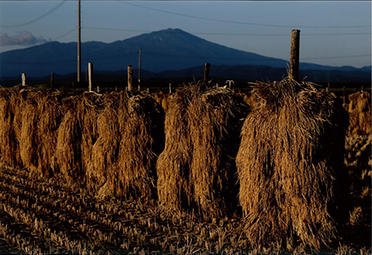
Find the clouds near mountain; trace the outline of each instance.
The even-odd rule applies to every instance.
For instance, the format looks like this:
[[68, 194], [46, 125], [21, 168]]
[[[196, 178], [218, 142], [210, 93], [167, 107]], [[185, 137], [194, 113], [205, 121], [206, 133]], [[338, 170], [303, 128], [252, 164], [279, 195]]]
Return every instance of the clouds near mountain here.
[[42, 37], [36, 37], [31, 33], [28, 31], [22, 31], [15, 34], [17, 35], [10, 36], [6, 33], [0, 33], [0, 46], [10, 46], [15, 45], [32, 46], [30, 45], [40, 44], [48, 42], [48, 40], [47, 40]]

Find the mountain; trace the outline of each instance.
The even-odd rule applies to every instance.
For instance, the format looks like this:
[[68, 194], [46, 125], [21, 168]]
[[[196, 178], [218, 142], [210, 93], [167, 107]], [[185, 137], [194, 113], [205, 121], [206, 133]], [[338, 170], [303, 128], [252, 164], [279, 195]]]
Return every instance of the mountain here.
[[[167, 70], [178, 70], [192, 67], [202, 65], [206, 62], [216, 65], [266, 65], [276, 67], [285, 67], [287, 62], [280, 59], [271, 58], [252, 53], [237, 50], [213, 43], [190, 34], [179, 29], [167, 29], [160, 31], [144, 34], [124, 40], [110, 43], [94, 42], [90, 42], [82, 43], [81, 47], [82, 55], [82, 71], [87, 67], [87, 62], [93, 62], [94, 70], [108, 70], [113, 71], [125, 69], [127, 65], [137, 66], [139, 48], [141, 48], [141, 68], [153, 72], [159, 72]], [[5, 52], [0, 54], [1, 64], [1, 77], [19, 75], [23, 72], [31, 76], [39, 76], [48, 75], [52, 72], [60, 74], [64, 74], [76, 72], [77, 47], [76, 43], [68, 43], [51, 42], [44, 44], [24, 49]]]
[[[261, 73], [267, 72], [266, 76], [261, 78], [271, 77], [269, 71], [285, 70], [289, 62], [281, 59], [267, 57], [252, 53], [229, 48], [200, 38], [179, 29], [166, 29], [133, 37], [125, 40], [117, 41], [111, 43], [93, 42], [82, 43], [81, 47], [82, 53], [82, 70], [86, 70], [88, 62], [93, 62], [94, 71], [111, 71], [126, 70], [128, 64], [137, 69], [139, 58], [139, 51], [141, 47], [141, 69], [154, 73], [163, 73], [167, 70], [167, 75], [173, 72], [177, 77], [196, 66], [202, 66], [207, 62], [212, 64], [211, 72], [216, 66], [222, 66], [226, 68], [220, 68], [221, 72], [226, 72], [233, 66], [256, 66], [253, 70], [259, 66], [265, 66], [266, 70], [259, 69]], [[0, 78], [9, 77], [19, 77], [21, 73], [26, 73], [28, 77], [40, 77], [49, 75], [53, 72], [62, 75], [76, 73], [77, 53], [77, 43], [69, 43], [49, 42], [44, 44], [23, 49], [0, 53]], [[300, 63], [301, 70], [307, 70], [318, 75], [316, 70], [327, 71], [344, 71], [350, 72], [362, 70], [351, 67], [338, 68], [307, 63]], [[234, 71], [240, 76], [244, 76], [244, 69]]]

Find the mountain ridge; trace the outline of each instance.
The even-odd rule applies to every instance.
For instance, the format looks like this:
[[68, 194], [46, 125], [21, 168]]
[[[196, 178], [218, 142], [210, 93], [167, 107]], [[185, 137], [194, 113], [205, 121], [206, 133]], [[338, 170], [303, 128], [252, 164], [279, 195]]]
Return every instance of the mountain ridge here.
[[[179, 29], [167, 29], [143, 34], [123, 40], [106, 43], [95, 41], [86, 42], [82, 43], [82, 70], [86, 69], [88, 62], [93, 62], [94, 71], [114, 71], [126, 69], [127, 65], [138, 66], [138, 52], [141, 47], [141, 69], [156, 73], [178, 71], [202, 65], [207, 62], [214, 66], [267, 66], [273, 68], [285, 68], [289, 65], [288, 61], [264, 56], [231, 48], [205, 40]], [[63, 75], [76, 72], [77, 43], [73, 42], [66, 43], [54, 42], [49, 42], [44, 44], [22, 49], [0, 53], [1, 64], [0, 69], [0, 78], [18, 76], [24, 72], [30, 76], [39, 77], [49, 75], [53, 72]], [[354, 67], [339, 67], [325, 66], [308, 63], [300, 63], [300, 70], [310, 70], [365, 71], [370, 72], [370, 68], [359, 69]]]

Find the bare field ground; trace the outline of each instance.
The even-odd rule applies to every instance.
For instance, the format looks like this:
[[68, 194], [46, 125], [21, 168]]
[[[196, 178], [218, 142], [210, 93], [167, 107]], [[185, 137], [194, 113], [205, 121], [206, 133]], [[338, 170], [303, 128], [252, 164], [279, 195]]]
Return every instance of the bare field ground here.
[[[242, 218], [238, 216], [218, 220], [214, 219], [204, 222], [189, 214], [175, 213], [168, 212], [157, 206], [154, 201], [146, 202], [133, 201], [126, 202], [116, 199], [101, 201], [84, 189], [67, 183], [62, 179], [55, 177], [48, 180], [40, 177], [30, 177], [28, 171], [1, 166], [0, 171], [0, 244], [3, 250], [14, 253], [42, 254], [143, 254], [264, 254], [279, 253], [274, 246], [260, 250], [251, 250], [243, 228]], [[370, 217], [370, 207], [365, 203], [361, 211], [352, 212], [355, 223], [343, 227], [343, 232], [350, 233], [337, 239], [327, 253], [346, 254], [356, 253], [361, 254], [370, 254], [370, 234], [368, 240], [368, 233], [370, 226], [366, 217]], [[295, 250], [294, 253], [305, 253], [305, 250]], [[346, 241], [347, 235], [351, 238]]]
[[28, 173], [24, 170], [2, 167], [0, 171], [0, 222], [0, 235], [3, 248], [15, 251], [22, 251], [28, 253], [106, 253], [149, 252], [180, 253], [178, 254], [201, 252], [241, 252], [248, 247], [247, 240], [242, 233], [242, 228], [237, 218], [232, 218], [211, 222], [200, 222], [191, 215], [175, 214], [168, 213], [151, 203], [131, 202], [124, 202], [115, 199], [103, 201], [99, 201], [82, 189], [70, 186], [56, 177], [49, 180], [28, 177]]

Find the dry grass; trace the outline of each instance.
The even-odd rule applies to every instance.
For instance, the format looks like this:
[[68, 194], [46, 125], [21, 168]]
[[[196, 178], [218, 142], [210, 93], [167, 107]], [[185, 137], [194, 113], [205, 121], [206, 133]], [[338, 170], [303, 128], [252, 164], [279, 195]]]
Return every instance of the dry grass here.
[[256, 105], [257, 101], [256, 94], [251, 91], [247, 91], [249, 92], [239, 93], [239, 94], [243, 99], [245, 103], [247, 103], [251, 108], [252, 110]]
[[97, 107], [95, 101], [99, 100], [98, 96], [86, 93], [79, 96], [66, 98], [62, 102], [62, 108], [64, 112], [64, 116], [58, 129], [55, 157], [56, 166], [64, 174], [67, 179], [83, 183], [85, 177], [85, 173], [91, 157], [91, 152], [96, 133], [96, 123]]
[[88, 185], [95, 189], [98, 189], [98, 197], [102, 198], [114, 195], [130, 199], [149, 199], [155, 197], [156, 183], [155, 164], [157, 157], [163, 148], [164, 141], [163, 126], [164, 112], [159, 104], [147, 95], [142, 94], [134, 95], [130, 95], [126, 92], [121, 92], [103, 96], [102, 100], [104, 108], [99, 112], [96, 125], [97, 129], [97, 139], [93, 145], [91, 153], [91, 160], [86, 172], [89, 180]]
[[93, 160], [92, 156], [92, 152], [93, 146], [96, 141], [98, 137], [97, 129], [97, 119], [100, 112], [104, 106], [102, 101], [103, 97], [100, 95], [92, 93], [84, 93], [77, 99], [78, 103], [78, 107], [77, 107], [79, 119], [81, 130], [81, 154], [82, 174], [85, 176], [90, 164]]
[[3, 138], [1, 144], [8, 148], [4, 148], [3, 161], [13, 166], [26, 167], [32, 173], [39, 173], [43, 175], [48, 175], [51, 171], [51, 162], [53, 157], [56, 139], [56, 131], [59, 125], [61, 112], [58, 108], [60, 104], [58, 101], [61, 93], [48, 93], [38, 92], [31, 88], [23, 88], [16, 87], [9, 89], [3, 89], [2, 94], [1, 108], [4, 114], [0, 116], [3, 120], [2, 136]]
[[234, 163], [234, 159], [239, 140], [238, 136], [240, 125], [240, 120], [247, 112], [247, 105], [241, 101], [229, 90], [218, 88], [208, 89], [200, 84], [185, 86], [177, 90], [172, 106], [167, 113], [165, 123], [166, 142], [165, 149], [159, 157], [157, 164], [158, 178], [158, 191], [160, 204], [176, 210], [187, 209], [194, 209], [205, 218], [214, 217], [220, 217], [226, 214], [234, 202], [234, 195], [236, 179], [235, 180], [236, 169]]
[[52, 175], [54, 171], [54, 157], [57, 141], [57, 132], [63, 116], [61, 101], [64, 95], [59, 92], [54, 92], [43, 95], [45, 96], [41, 97], [36, 110], [36, 115], [40, 117], [38, 117], [37, 130], [36, 134], [38, 141], [38, 172], [46, 176]]
[[[260, 249], [252, 248], [247, 238], [243, 233], [244, 219], [240, 217], [228, 217], [205, 222], [189, 214], [181, 213], [167, 214], [153, 203], [143, 203], [139, 201], [125, 201], [121, 198], [112, 198], [104, 200], [98, 200], [94, 191], [84, 188], [80, 188], [67, 182], [57, 174], [50, 178], [46, 179], [36, 175], [30, 176], [27, 170], [5, 167], [1, 164], [0, 169], [0, 217], [0, 242], [3, 252], [39, 254], [49, 253], [54, 254], [91, 254], [105, 254], [109, 253], [126, 254], [183, 254], [187, 253], [214, 254], [290, 254], [274, 244]], [[320, 251], [321, 254], [349, 254], [353, 252], [363, 254], [370, 254], [371, 250], [370, 239], [356, 245], [348, 243], [348, 239], [343, 239], [333, 244], [334, 248]], [[314, 252], [297, 246], [291, 254], [314, 254]], [[355, 238], [362, 237], [362, 233], [354, 232]]]
[[181, 210], [183, 204], [190, 204], [192, 195], [191, 186], [189, 183], [188, 177], [190, 169], [192, 154], [192, 149], [188, 126], [187, 119], [187, 110], [191, 96], [191, 90], [187, 90], [185, 87], [177, 90], [172, 107], [168, 111], [165, 118], [164, 130], [165, 132], [165, 149], [160, 155], [157, 162], [157, 172], [158, 180], [157, 185], [159, 202], [170, 208], [177, 210]]
[[369, 247], [371, 247], [371, 202], [372, 195], [371, 191], [372, 171], [372, 152], [371, 148], [372, 144], [372, 135], [360, 135], [347, 133], [345, 148], [346, 152], [344, 161], [348, 171], [348, 178], [349, 182], [348, 189], [352, 198], [350, 206], [347, 208], [341, 208], [341, 213], [344, 209], [348, 214], [349, 218], [347, 224], [344, 224], [341, 235], [343, 236], [344, 240], [348, 240], [348, 244], [351, 245], [357, 243], [369, 243]]
[[[234, 158], [239, 147], [241, 125], [248, 107], [229, 90], [207, 88], [199, 84], [179, 89], [167, 114], [165, 124], [166, 148], [157, 161], [157, 181], [155, 166], [157, 157], [164, 148], [164, 113], [159, 104], [145, 94], [134, 95], [123, 92], [100, 96], [88, 94], [63, 99], [61, 93], [39, 92], [29, 88], [0, 89], [0, 151], [2, 163], [14, 166], [26, 165], [24, 170], [0, 167], [0, 237], [10, 246], [28, 253], [84, 253], [131, 252], [152, 253], [159, 251], [168, 253], [279, 254], [285, 248], [296, 254], [321, 247], [323, 243], [328, 244], [335, 231], [331, 208], [339, 200], [344, 203], [349, 203], [346, 193], [351, 193], [352, 203], [350, 208], [337, 204], [337, 214], [347, 214], [346, 222], [338, 222], [340, 238], [331, 244], [335, 253], [346, 254], [360, 249], [361, 254], [371, 253], [362, 247], [370, 247], [371, 189], [371, 135], [348, 134], [346, 141], [345, 163], [349, 173], [344, 177], [341, 169], [343, 150], [338, 148], [343, 142], [344, 132], [337, 119], [342, 115], [337, 110], [335, 98], [325, 92], [319, 92], [309, 83], [299, 83], [287, 79], [274, 84], [256, 83], [253, 96], [257, 98], [253, 112], [247, 117], [242, 134], [242, 142], [237, 160], [239, 173], [236, 168]], [[238, 172], [241, 179], [240, 200], [245, 216], [220, 217], [236, 209], [238, 192], [236, 182]], [[156, 186], [158, 192], [160, 207], [156, 206]], [[212, 219], [204, 221], [194, 215]], [[340, 178], [350, 181], [340, 184]], [[180, 211], [165, 210], [163, 206]]]
[[33, 90], [31, 88], [21, 89], [14, 87], [15, 88], [11, 89], [12, 93], [11, 97], [9, 98], [9, 102], [14, 113], [13, 118], [11, 129], [13, 129], [14, 139], [15, 139], [14, 144], [15, 144], [13, 152], [11, 152], [14, 159], [15, 166], [23, 167], [22, 161], [20, 155], [20, 147], [19, 143], [21, 136], [21, 130], [23, 118], [22, 117], [22, 111], [25, 107], [23, 105], [28, 93]]
[[38, 139], [38, 134], [37, 132], [39, 121], [40, 116], [37, 111], [39, 102], [45, 96], [40, 92], [32, 91], [27, 93], [27, 97], [22, 105], [21, 113], [22, 115], [22, 121], [20, 137], [19, 142], [20, 152], [20, 156], [24, 167], [28, 169], [33, 173], [37, 172], [38, 164], [39, 160], [38, 153], [38, 149], [40, 145], [40, 141]]
[[119, 147], [118, 168], [118, 186], [117, 192], [122, 196], [129, 198], [145, 198], [147, 199], [156, 197], [156, 172], [155, 167], [157, 158], [164, 147], [164, 128], [163, 124], [164, 118], [164, 112], [160, 105], [148, 95], [138, 94], [123, 100], [124, 104], [119, 108], [118, 115], [120, 139]]
[[115, 195], [127, 198], [153, 198], [156, 184], [155, 163], [158, 155], [162, 149], [164, 144], [163, 125], [164, 112], [159, 105], [150, 96], [141, 94], [132, 96], [125, 92], [107, 94], [102, 96], [91, 93], [86, 93], [79, 96], [64, 99], [63, 107], [65, 114], [58, 130], [57, 148], [55, 155], [55, 160], [60, 170], [70, 181], [74, 180], [95, 190], [100, 198]]
[[350, 120], [349, 133], [352, 135], [367, 135], [371, 134], [371, 98], [369, 93], [364, 91], [365, 92], [359, 92], [352, 94], [348, 96], [350, 102], [348, 107], [348, 111], [350, 115]]
[[173, 100], [174, 94], [165, 94], [161, 91], [157, 91], [159, 92], [152, 93], [151, 95], [155, 100], [158, 104], [160, 104], [165, 112], [169, 111], [168, 110], [171, 106]]
[[362, 207], [360, 206], [356, 207], [355, 207], [352, 212], [348, 213], [350, 214], [350, 218], [349, 222], [351, 226], [355, 226], [359, 224], [360, 224], [360, 223], [363, 218], [363, 216]]
[[334, 197], [334, 174], [330, 164], [332, 154], [336, 149], [332, 139], [335, 134], [340, 134], [334, 122], [336, 115], [334, 99], [330, 94], [318, 91], [311, 83], [299, 83], [288, 78], [279, 82], [267, 83], [256, 82], [254, 89], [258, 99], [257, 105], [245, 121], [242, 132], [242, 142], [236, 159], [240, 184], [239, 200], [246, 218], [246, 232], [253, 246], [258, 248], [274, 242], [280, 247], [286, 247], [290, 249], [298, 242], [318, 250], [322, 244], [328, 244], [335, 235], [335, 225], [329, 213], [329, 207]]
[[173, 101], [174, 94], [165, 94], [163, 100], [162, 99], [161, 105], [165, 112], [170, 108]]
[[62, 100], [62, 108], [64, 112], [64, 115], [60, 125], [57, 131], [57, 138], [56, 149], [53, 160], [56, 172], [60, 172], [66, 176], [73, 176], [73, 172], [81, 171], [81, 164], [79, 164], [80, 157], [80, 153], [79, 146], [81, 138], [79, 133], [81, 132], [76, 112], [76, 107], [73, 99], [74, 98], [70, 97]]
[[22, 166], [22, 161], [20, 157], [19, 138], [20, 140], [22, 118], [20, 109], [22, 108], [22, 104], [23, 100], [22, 95], [27, 93], [26, 91], [20, 92], [21, 87], [17, 86], [12, 88], [1, 88], [0, 91], [0, 147], [1, 161], [7, 164], [17, 166]]
[[115, 172], [117, 169], [117, 164], [118, 150], [120, 138], [118, 118], [118, 110], [122, 105], [119, 100], [121, 96], [113, 93], [108, 95], [104, 95], [103, 100], [104, 109], [99, 114], [97, 118], [97, 135], [98, 137], [92, 148], [92, 159], [86, 173], [90, 184], [92, 184], [92, 188], [99, 188], [107, 182], [110, 177], [114, 179]]

